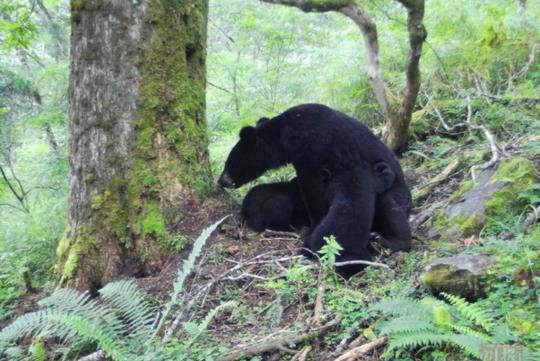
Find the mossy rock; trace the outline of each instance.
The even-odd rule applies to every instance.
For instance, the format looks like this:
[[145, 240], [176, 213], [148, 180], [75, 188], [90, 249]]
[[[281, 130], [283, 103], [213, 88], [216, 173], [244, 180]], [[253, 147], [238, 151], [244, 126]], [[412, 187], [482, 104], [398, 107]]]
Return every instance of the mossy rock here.
[[523, 157], [515, 157], [498, 165], [497, 170], [484, 170], [478, 177], [476, 185], [471, 181], [466, 181], [449, 199], [450, 205], [435, 218], [434, 226], [429, 233], [431, 237], [439, 236], [447, 241], [476, 234], [490, 222], [499, 221], [510, 216], [518, 215], [527, 204], [517, 196], [523, 192], [531, 185], [538, 181], [538, 172], [533, 162]]
[[486, 255], [458, 255], [458, 256], [443, 258], [432, 261], [425, 268], [420, 278], [422, 285], [433, 294], [437, 295], [442, 292], [457, 295], [473, 301], [485, 296], [485, 287], [488, 283], [487, 275], [489, 270], [495, 263], [495, 259]]

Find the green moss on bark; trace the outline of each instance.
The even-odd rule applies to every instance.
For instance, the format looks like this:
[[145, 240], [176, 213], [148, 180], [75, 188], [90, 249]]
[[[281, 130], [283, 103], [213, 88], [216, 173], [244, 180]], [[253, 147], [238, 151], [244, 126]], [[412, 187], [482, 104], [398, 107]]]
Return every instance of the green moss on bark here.
[[76, 232], [76, 241], [70, 245], [70, 232], [66, 231], [66, 233], [60, 242], [57, 251], [57, 262], [55, 271], [60, 277], [60, 284], [64, 283], [65, 280], [69, 280], [75, 277], [80, 266], [80, 260], [84, 257], [87, 263], [91, 265], [90, 269], [94, 272], [89, 276], [89, 279], [98, 283], [100, 278], [99, 255], [99, 250], [101, 243], [89, 230], [84, 227], [79, 227]]
[[[145, 3], [145, 7], [136, 9], [145, 12], [141, 27], [136, 33], [141, 34], [140, 42], [133, 44], [133, 60], [142, 78], [137, 94], [139, 107], [137, 117], [131, 117], [135, 135], [134, 144], [130, 144], [131, 153], [119, 155], [118, 159], [111, 157], [105, 166], [111, 168], [87, 174], [83, 180], [92, 190], [92, 196], [77, 214], [77, 230], [67, 233], [59, 244], [57, 269], [63, 280], [77, 277], [82, 266], [85, 272], [95, 267], [95, 276], [98, 284], [99, 273], [107, 273], [106, 267], [116, 268], [123, 253], [139, 255], [142, 260], [155, 245], [146, 241], [150, 239], [166, 243], [173, 238], [169, 232], [182, 216], [182, 207], [189, 202], [206, 196], [212, 183], [208, 153], [208, 136], [205, 118], [206, 36], [207, 0], [186, 1], [166, 0], [153, 0]], [[126, 14], [114, 14], [121, 8], [100, 0], [72, 0], [72, 20], [77, 21], [84, 16], [92, 20], [98, 12], [123, 18]], [[94, 125], [102, 131], [115, 131], [114, 123], [105, 118]], [[117, 253], [108, 260], [100, 259], [100, 252], [109, 248]], [[89, 53], [97, 54], [99, 49], [88, 48]], [[107, 174], [117, 175], [111, 180], [107, 179]], [[112, 40], [121, 41], [122, 36]], [[85, 59], [83, 53], [78, 59]], [[120, 250], [114, 246], [123, 246]]]
[[[185, 187], [195, 190], [200, 198], [208, 193], [211, 183], [211, 176], [207, 153], [208, 137], [204, 112], [205, 104], [206, 17], [208, 9], [206, 1], [185, 2], [181, 6], [174, 0], [150, 1], [146, 21], [152, 23], [154, 28], [153, 39], [145, 50], [140, 67], [143, 74], [143, 82], [140, 89], [141, 107], [140, 117], [136, 123], [137, 135], [136, 160], [134, 174], [147, 187], [162, 191], [164, 183], [175, 177]], [[159, 161], [148, 161], [155, 159]]]

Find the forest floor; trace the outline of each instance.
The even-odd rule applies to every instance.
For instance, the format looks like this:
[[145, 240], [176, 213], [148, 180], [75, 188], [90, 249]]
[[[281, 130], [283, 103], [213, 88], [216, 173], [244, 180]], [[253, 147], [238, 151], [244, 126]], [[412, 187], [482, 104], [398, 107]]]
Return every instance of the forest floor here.
[[[246, 355], [237, 359], [254, 361], [261, 360], [309, 360], [326, 361], [335, 360], [349, 350], [376, 339], [374, 329], [379, 321], [369, 309], [371, 305], [390, 295], [405, 295], [418, 299], [426, 295], [419, 278], [425, 264], [435, 258], [449, 256], [482, 243], [477, 237], [458, 239], [451, 243], [428, 239], [426, 232], [429, 219], [448, 203], [448, 198], [468, 176], [466, 167], [449, 176], [427, 199], [416, 204], [411, 217], [413, 232], [413, 249], [409, 252], [392, 253], [373, 244], [372, 249], [374, 265], [347, 281], [330, 274], [317, 262], [309, 261], [299, 254], [302, 245], [301, 236], [297, 233], [267, 231], [259, 234], [248, 229], [242, 222], [239, 206], [232, 196], [220, 190], [203, 204], [194, 204], [189, 217], [185, 217], [177, 230], [190, 239], [195, 239], [203, 229], [224, 216], [230, 215], [207, 240], [181, 295], [184, 323], [199, 322], [215, 312], [205, 331], [194, 344], [190, 344], [188, 361], [214, 359], [226, 361], [236, 359], [235, 355]], [[167, 302], [183, 261], [191, 251], [189, 247], [180, 253], [172, 252], [155, 269], [136, 281], [158, 310]], [[44, 291], [28, 293], [16, 300], [17, 308], [0, 323], [0, 329], [20, 315], [36, 309], [38, 300], [46, 296]], [[416, 192], [441, 171], [430, 168], [417, 173], [410, 160], [405, 160], [406, 178], [411, 188]], [[372, 361], [382, 360], [385, 342], [372, 348], [360, 359]], [[540, 154], [531, 159], [540, 166]], [[420, 356], [403, 360], [427, 359]], [[459, 357], [451, 361], [472, 359]]]

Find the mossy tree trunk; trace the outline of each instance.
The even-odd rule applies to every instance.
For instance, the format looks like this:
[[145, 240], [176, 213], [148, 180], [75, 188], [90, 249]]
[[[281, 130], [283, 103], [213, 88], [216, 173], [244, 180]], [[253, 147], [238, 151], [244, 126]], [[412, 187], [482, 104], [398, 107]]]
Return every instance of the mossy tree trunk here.
[[205, 55], [208, 0], [71, 0], [72, 30], [71, 39], [70, 118], [70, 202], [68, 228], [57, 249], [57, 270], [63, 283], [82, 289], [96, 289], [127, 269], [131, 273], [144, 271], [147, 265], [158, 257], [160, 242], [167, 241], [172, 226], [179, 222], [187, 206], [199, 201], [209, 189], [211, 176], [207, 150], [208, 142], [205, 117]]

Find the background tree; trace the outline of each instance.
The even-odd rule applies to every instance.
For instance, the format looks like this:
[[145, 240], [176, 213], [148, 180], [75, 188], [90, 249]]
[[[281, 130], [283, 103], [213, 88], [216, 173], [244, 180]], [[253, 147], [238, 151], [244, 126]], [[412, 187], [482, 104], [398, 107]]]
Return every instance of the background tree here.
[[400, 151], [407, 146], [408, 138], [408, 130], [413, 110], [420, 88], [420, 76], [419, 63], [422, 52], [422, 45], [428, 35], [423, 24], [424, 10], [424, 0], [397, 0], [408, 10], [408, 28], [410, 48], [407, 61], [405, 90], [400, 98], [391, 93], [385, 82], [380, 62], [379, 43], [376, 25], [367, 12], [353, 0], [324, 1], [312, 0], [260, 0], [268, 3], [294, 6], [305, 12], [324, 12], [333, 11], [340, 12], [354, 21], [360, 29], [363, 35], [368, 59], [368, 74], [375, 97], [381, 108], [386, 124], [383, 133], [383, 137], [387, 145], [395, 151]]
[[128, 265], [137, 272], [157, 254], [160, 243], [170, 237], [168, 230], [182, 218], [190, 205], [196, 204], [207, 191], [211, 180], [207, 149], [208, 145], [205, 117], [205, 66], [206, 24], [208, 5], [206, 0], [190, 1], [158, 0], [146, 1], [72, 1], [70, 103], [70, 191], [68, 228], [57, 249], [57, 270], [63, 283], [68, 282], [80, 289], [92, 288], [107, 283]]

